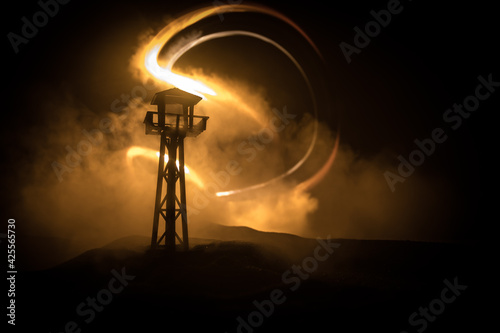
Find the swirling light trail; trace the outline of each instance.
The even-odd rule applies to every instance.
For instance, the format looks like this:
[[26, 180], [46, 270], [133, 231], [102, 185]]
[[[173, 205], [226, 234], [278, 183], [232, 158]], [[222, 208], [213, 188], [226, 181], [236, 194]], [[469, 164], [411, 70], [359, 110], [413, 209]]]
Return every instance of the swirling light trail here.
[[[275, 41], [265, 36], [250, 31], [236, 30], [224, 31], [198, 37], [194, 39], [183, 41], [183, 45], [177, 45], [174, 51], [169, 52], [169, 56], [164, 67], [160, 65], [160, 53], [165, 45], [177, 34], [188, 27], [208, 17], [225, 13], [246, 12], [260, 13], [272, 16], [286, 23], [295, 29], [309, 44], [320, 58], [323, 57], [316, 46], [303, 30], [283, 14], [264, 6], [244, 4], [245, 5], [231, 5], [215, 6], [197, 9], [178, 18], [170, 23], [157, 34], [147, 45], [142, 52], [143, 65], [150, 75], [159, 80], [166, 82], [183, 90], [206, 99], [206, 95], [216, 96], [218, 92], [212, 87], [198, 80], [174, 73], [172, 68], [179, 58], [192, 48], [205, 42], [218, 38], [233, 36], [245, 36], [258, 39], [275, 47], [291, 60], [302, 76], [308, 88], [311, 97], [314, 114], [317, 118], [318, 113], [315, 95], [309, 79], [302, 67], [289, 51]], [[298, 162], [284, 173], [266, 182], [243, 188], [215, 193], [219, 197], [231, 195], [264, 187], [293, 173], [303, 165], [313, 151], [316, 141], [318, 130], [317, 122], [315, 122], [311, 141], [305, 154]], [[324, 177], [334, 161], [338, 146], [338, 134], [335, 147], [323, 167], [309, 179], [298, 185], [297, 189], [308, 189], [316, 184]]]

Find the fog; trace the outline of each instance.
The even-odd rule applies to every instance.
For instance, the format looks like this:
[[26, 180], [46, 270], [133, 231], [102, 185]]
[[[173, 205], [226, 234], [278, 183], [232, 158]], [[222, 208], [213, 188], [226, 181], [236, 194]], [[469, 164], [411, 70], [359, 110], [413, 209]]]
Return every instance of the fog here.
[[[382, 145], [368, 155], [345, 138], [356, 136], [358, 142], [373, 140], [334, 117], [324, 115], [345, 113], [347, 96], [331, 96], [335, 104], [320, 103], [316, 114], [299, 73], [280, 55], [273, 54], [269, 45], [255, 45], [246, 40], [230, 40], [226, 50], [221, 42], [213, 48], [200, 48], [180, 60], [177, 70], [214, 88], [217, 96], [209, 96], [195, 107], [195, 114], [209, 116], [207, 130], [196, 138], [187, 138], [185, 144], [186, 163], [190, 171], [187, 177], [188, 221], [192, 236], [203, 237], [203, 228], [211, 223], [233, 226], [246, 226], [260, 230], [291, 233], [306, 237], [324, 237], [369, 239], [444, 240], [453, 239], [454, 187], [447, 178], [437, 177], [431, 173], [416, 172], [392, 191], [383, 174], [387, 171], [395, 172], [398, 164], [396, 157], [403, 152]], [[85, 85], [86, 90], [102, 97], [89, 103], [80, 89], [64, 84], [53, 86], [35, 82], [30, 97], [41, 102], [37, 105], [40, 123], [27, 129], [27, 135], [19, 139], [19, 147], [29, 147], [31, 162], [16, 171], [23, 179], [16, 208], [24, 221], [23, 228], [32, 235], [69, 239], [81, 248], [92, 248], [128, 235], [151, 235], [157, 168], [157, 163], [150, 153], [158, 150], [159, 137], [145, 135], [143, 120], [147, 110], [156, 111], [149, 103], [154, 93], [173, 87], [148, 80], [137, 62], [137, 53], [152, 34], [150, 29], [136, 37], [134, 50], [126, 56], [130, 65], [121, 76], [130, 78], [128, 89], [117, 93], [118, 88], [110, 82]], [[257, 47], [263, 54], [270, 52], [270, 56], [254, 62], [245, 58], [247, 48]], [[222, 54], [230, 49], [237, 53], [230, 59], [213, 56], [214, 49]], [[131, 156], [128, 151], [136, 146], [145, 152]], [[316, 175], [315, 186], [300, 186]], [[210, 70], [201, 69], [200, 58], [210, 64]], [[337, 142], [338, 146], [332, 165], [328, 165]], [[188, 36], [187, 40], [200, 36], [195, 32]], [[242, 48], [239, 56], [234, 47]], [[262, 67], [263, 60], [271, 61]], [[319, 175], [321, 168], [327, 174]], [[110, 69], [110, 76], [117, 74]]]
[[[346, 238], [432, 240], [447, 234], [442, 222], [450, 217], [443, 213], [443, 198], [447, 198], [446, 187], [437, 185], [438, 180], [414, 175], [405, 183], [400, 184], [397, 193], [391, 192], [383, 175], [384, 171], [394, 169], [394, 156], [385, 151], [368, 158], [358, 155], [342, 138], [333, 164], [318, 186], [303, 191], [297, 185], [311, 177], [325, 164], [335, 144], [336, 132], [326, 124], [320, 123], [309, 113], [298, 114], [286, 124], [276, 121], [281, 131], [262, 131], [276, 115], [276, 109], [257, 91], [253, 91], [243, 82], [231, 82], [228, 89], [237, 96], [244, 96], [245, 104], [237, 100], [202, 100], [195, 109], [197, 114], [210, 115], [207, 130], [198, 137], [186, 139], [186, 164], [192, 172], [199, 176], [204, 185], [200, 187], [187, 176], [188, 216], [192, 236], [203, 237], [199, 232], [206, 223], [245, 226], [265, 231], [286, 232], [308, 237], [327, 236]], [[30, 174], [30, 181], [22, 190], [22, 212], [32, 233], [71, 239], [75, 243], [96, 246], [130, 234], [149, 236], [152, 225], [157, 163], [151, 156], [126, 156], [130, 147], [142, 147], [153, 151], [158, 149], [159, 137], [145, 135], [142, 121], [146, 111], [154, 108], [148, 104], [152, 89], [145, 98], [137, 98], [119, 112], [102, 113], [98, 116], [76, 102], [69, 92], [63, 99], [48, 95], [46, 107], [56, 108], [58, 116], [44, 136], [32, 144], [39, 152]], [[317, 137], [312, 154], [298, 170], [289, 176], [279, 178], [305, 154], [316, 129]], [[215, 196], [216, 192], [249, 189], [227, 196]], [[212, 76], [210, 80], [221, 86], [223, 80]], [[291, 105], [287, 110], [292, 115], [295, 110]], [[248, 106], [253, 113], [244, 112]]]

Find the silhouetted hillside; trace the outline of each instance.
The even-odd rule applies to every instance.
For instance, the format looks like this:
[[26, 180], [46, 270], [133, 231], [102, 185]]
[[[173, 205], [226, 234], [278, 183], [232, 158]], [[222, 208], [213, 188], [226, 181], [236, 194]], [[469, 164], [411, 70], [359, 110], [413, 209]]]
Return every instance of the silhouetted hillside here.
[[[474, 263], [475, 250], [468, 245], [394, 241], [334, 240], [313, 240], [285, 234], [259, 232], [246, 228], [223, 227], [218, 237], [235, 240], [192, 239], [191, 251], [172, 254], [161, 251], [148, 251], [148, 237], [129, 237], [117, 240], [104, 247], [88, 251], [51, 269], [24, 274], [19, 280], [18, 324], [38, 331], [61, 332], [65, 327], [86, 332], [132, 331], [149, 332], [164, 326], [165, 331], [210, 332], [318, 332], [326, 328], [338, 332], [382, 331], [387, 332], [415, 332], [425, 326], [425, 332], [451, 332], [478, 324], [478, 310], [476, 303], [482, 301], [480, 267]], [[431, 304], [439, 315], [431, 315], [432, 322], [419, 315], [414, 317], [413, 326], [409, 321], [410, 315]], [[448, 304], [440, 300], [448, 283], [458, 285], [457, 296]], [[446, 299], [453, 298], [453, 291], [444, 292]]]

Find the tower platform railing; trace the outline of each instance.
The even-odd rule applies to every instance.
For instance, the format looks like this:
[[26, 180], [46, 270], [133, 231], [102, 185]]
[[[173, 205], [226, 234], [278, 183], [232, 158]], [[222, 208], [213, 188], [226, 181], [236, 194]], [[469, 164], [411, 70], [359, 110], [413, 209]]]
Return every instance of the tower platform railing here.
[[206, 116], [198, 116], [192, 115], [186, 116], [181, 114], [169, 113], [165, 113], [164, 126], [160, 125], [159, 112], [148, 111], [144, 120], [145, 128], [145, 133], [148, 135], [160, 135], [162, 131], [166, 131], [168, 136], [177, 132], [180, 135], [190, 137], [195, 137], [202, 133], [206, 128], [207, 121], [210, 117]]

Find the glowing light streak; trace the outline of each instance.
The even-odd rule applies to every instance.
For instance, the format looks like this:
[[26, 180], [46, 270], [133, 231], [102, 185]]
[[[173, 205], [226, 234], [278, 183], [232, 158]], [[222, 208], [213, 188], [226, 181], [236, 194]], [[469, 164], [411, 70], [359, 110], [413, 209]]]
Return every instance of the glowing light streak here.
[[[143, 51], [143, 63], [148, 72], [155, 78], [175, 86], [181, 89], [206, 99], [205, 94], [214, 96], [219, 95], [209, 85], [173, 72], [172, 68], [178, 59], [188, 51], [196, 46], [213, 39], [234, 36], [245, 36], [258, 39], [274, 46], [292, 61], [301, 74], [307, 85], [312, 101], [314, 114], [317, 119], [317, 104], [312, 86], [302, 67], [291, 54], [277, 42], [265, 36], [253, 32], [241, 30], [235, 30], [219, 32], [184, 41], [184, 45], [178, 45], [174, 52], [170, 52], [165, 66], [159, 65], [159, 56], [162, 49], [169, 40], [184, 29], [208, 17], [233, 12], [250, 12], [266, 14], [279, 19], [291, 26], [304, 37], [320, 58], [323, 57], [316, 46], [303, 30], [287, 17], [277, 11], [263, 6], [244, 4], [242, 5], [226, 5], [201, 8], [186, 14], [173, 21], [160, 31], [150, 42]], [[266, 182], [240, 189], [215, 193], [220, 197], [227, 196], [264, 187], [274, 182], [290, 175], [300, 168], [309, 157], [313, 150], [316, 142], [318, 127], [315, 121], [312, 139], [304, 156], [292, 167], [280, 175]], [[334, 161], [338, 145], [338, 135], [335, 147], [329, 159], [320, 170], [308, 180], [298, 186], [303, 189], [310, 188], [316, 184], [324, 177]]]
[[[127, 160], [130, 161], [137, 157], [142, 157], [150, 159], [156, 161], [158, 161], [159, 156], [159, 152], [152, 149], [141, 147], [135, 146], [131, 146], [127, 151]], [[192, 170], [186, 165], [184, 165], [184, 170], [188, 180], [193, 182], [200, 188], [204, 188], [203, 182], [196, 172]], [[165, 154], [165, 163], [169, 162], [168, 161], [168, 156], [169, 155]], [[179, 170], [179, 162], [177, 159], [176, 164]]]

